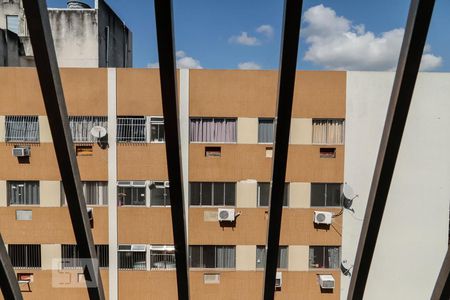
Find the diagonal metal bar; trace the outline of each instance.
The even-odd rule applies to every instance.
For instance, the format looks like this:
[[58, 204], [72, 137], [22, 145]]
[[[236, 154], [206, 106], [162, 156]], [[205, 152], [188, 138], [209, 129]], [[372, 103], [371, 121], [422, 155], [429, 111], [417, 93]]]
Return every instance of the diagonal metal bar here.
[[445, 257], [437, 280], [430, 300], [450, 299], [450, 249], [448, 249], [448, 250]]
[[386, 203], [406, 122], [426, 39], [435, 1], [431, 0], [412, 0], [409, 10], [408, 18], [391, 96], [380, 146], [370, 191], [364, 220], [361, 233], [348, 295], [348, 299], [363, 299], [366, 284]]
[[287, 164], [289, 140], [296, 70], [299, 41], [302, 7], [303, 0], [285, 0], [280, 60], [280, 65], [278, 89], [276, 128], [274, 147], [274, 156], [272, 168], [272, 183], [270, 197], [269, 222], [267, 240], [267, 255], [264, 279], [264, 291], [263, 298], [266, 300], [274, 299], [276, 275], [282, 215], [282, 208]]
[[171, 204], [172, 225], [175, 249], [178, 294], [178, 299], [189, 299], [189, 281], [187, 259], [187, 247], [185, 217], [182, 174], [180, 147], [178, 109], [176, 72], [175, 57], [174, 53], [175, 47], [173, 29], [172, 0], [154, 0], [155, 8], [158, 51], [160, 69], [160, 79], [163, 109], [167, 163], [170, 186]]
[[46, 0], [24, 0], [23, 2], [39, 80], [52, 136], [59, 168], [67, 200], [68, 207], [76, 240], [80, 253], [80, 257], [86, 259], [86, 265], [84, 272], [90, 299], [105, 299], [102, 283], [97, 262], [95, 249], [84, 197], [82, 190], [79, 172], [68, 122], [68, 116], [53, 42], [46, 4]]
[[15, 272], [14, 272], [11, 261], [6, 249], [6, 248], [2, 237], [0, 233], [0, 286], [4, 299], [21, 300], [23, 299]]

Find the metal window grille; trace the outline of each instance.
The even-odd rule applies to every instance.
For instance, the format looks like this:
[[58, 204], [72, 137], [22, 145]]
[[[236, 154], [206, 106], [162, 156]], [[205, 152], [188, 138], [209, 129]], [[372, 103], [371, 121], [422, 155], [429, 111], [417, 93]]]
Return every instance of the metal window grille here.
[[75, 143], [92, 143], [96, 142], [96, 138], [90, 133], [92, 128], [95, 126], [101, 126], [107, 129], [108, 123], [107, 117], [95, 116], [69, 116], [69, 123], [73, 141]]
[[236, 198], [236, 182], [190, 182], [190, 205], [211, 206], [234, 206]]
[[39, 142], [39, 127], [38, 116], [6, 116], [5, 120], [6, 130], [5, 138], [6, 142]]
[[[61, 247], [61, 256], [62, 260], [61, 267], [64, 268], [76, 268], [83, 267], [83, 263], [80, 257], [78, 245], [72, 245], [62, 244]], [[95, 245], [99, 267], [105, 268], [109, 267], [109, 255], [108, 251], [109, 245]]]
[[20, 268], [41, 268], [41, 245], [33, 244], [8, 244], [8, 251], [13, 267]]
[[[87, 205], [108, 205], [108, 181], [83, 181], [82, 184], [83, 192], [85, 199]], [[67, 205], [67, 200], [65, 194], [64, 187], [61, 181], [61, 205]]]
[[[161, 249], [163, 250], [155, 249], [151, 249], [150, 254], [150, 265], [151, 269], [176, 269], [175, 258], [175, 250], [173, 246], [169, 248], [171, 249]], [[166, 246], [161, 246], [164, 247]]]
[[151, 117], [150, 120], [150, 141], [153, 142], [164, 142], [165, 140], [164, 121], [165, 120], [161, 117]]
[[322, 207], [326, 206], [331, 207], [338, 207], [342, 206], [342, 183], [311, 183], [311, 207]]
[[153, 206], [170, 206], [170, 191], [169, 187], [168, 182], [154, 182], [150, 184], [150, 205]]
[[117, 141], [127, 143], [142, 143], [147, 141], [146, 117], [117, 117]]
[[[266, 182], [267, 183], [258, 182], [257, 187], [257, 202], [259, 207], [268, 207], [269, 203], [270, 185], [270, 183]], [[288, 207], [289, 203], [289, 183], [285, 183], [285, 189], [283, 199], [283, 205], [284, 207]]]
[[313, 122], [312, 144], [344, 144], [345, 134], [345, 121], [341, 119], [314, 119]]
[[340, 246], [310, 246], [309, 251], [309, 260], [310, 268], [326, 268], [335, 269], [339, 268], [340, 262]]
[[145, 245], [119, 245], [118, 254], [118, 268], [126, 270], [147, 270], [147, 253]]
[[[288, 268], [288, 246], [280, 246], [278, 255], [277, 268]], [[267, 251], [265, 246], [257, 246], [256, 251], [256, 268], [264, 268], [266, 263], [266, 257]]]
[[236, 254], [236, 246], [211, 246], [189, 246], [189, 257], [190, 267], [197, 268], [235, 268]]
[[8, 197], [8, 201], [9, 205], [40, 205], [39, 188], [39, 181], [8, 181], [7, 183]]

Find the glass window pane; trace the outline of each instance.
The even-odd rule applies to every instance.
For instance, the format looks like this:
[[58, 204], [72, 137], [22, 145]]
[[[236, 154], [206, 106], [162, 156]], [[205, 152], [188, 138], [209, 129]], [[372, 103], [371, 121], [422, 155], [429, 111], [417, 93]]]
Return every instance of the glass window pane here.
[[201, 193], [201, 205], [212, 205], [212, 183], [207, 183], [203, 182], [201, 186], [202, 186]]
[[288, 207], [289, 203], [289, 183], [285, 183], [285, 186], [283, 200], [283, 205], [284, 207]]
[[150, 194], [151, 197], [150, 200], [151, 205], [158, 206], [164, 206], [164, 196], [165, 192], [163, 191], [166, 189], [162, 188], [156, 188], [151, 189]]
[[200, 198], [201, 200], [200, 191], [200, 183], [198, 182], [191, 182], [190, 185], [190, 204], [193, 205], [200, 205]]
[[256, 251], [256, 268], [264, 268], [265, 266], [266, 253], [265, 246], [257, 246]]
[[269, 203], [270, 185], [270, 183], [258, 183], [258, 205], [261, 207], [267, 207]]
[[274, 127], [274, 123], [273, 119], [259, 119], [258, 134], [258, 142], [261, 143], [273, 143]]
[[203, 256], [202, 254], [203, 262], [203, 267], [206, 268], [215, 268], [216, 265], [215, 260], [215, 246], [203, 246]]
[[213, 205], [218, 206], [223, 206], [224, 204], [224, 193], [225, 187], [224, 183], [215, 183], [213, 184], [214, 190], [214, 200]]
[[225, 205], [230, 206], [235, 206], [236, 194], [236, 183], [225, 183]]
[[8, 15], [10, 16], [6, 16], [7, 28], [9, 30], [15, 33], [15, 34], [19, 34], [19, 22], [18, 15]]
[[325, 206], [325, 184], [321, 183], [311, 183], [311, 205], [312, 207]]
[[327, 184], [326, 197], [326, 206], [341, 206], [341, 184], [333, 183], [329, 183]]
[[133, 187], [134, 196], [133, 199], [133, 205], [145, 205], [145, 187]]
[[320, 246], [310, 246], [309, 253], [309, 260], [310, 268], [323, 268], [324, 266], [324, 247]]
[[190, 267], [197, 268], [202, 267], [201, 264], [201, 246], [190, 246], [189, 249], [190, 255], [189, 253], [190, 259]]
[[280, 268], [287, 268], [288, 266], [288, 247], [286, 246], [280, 246], [279, 251], [277, 267]]

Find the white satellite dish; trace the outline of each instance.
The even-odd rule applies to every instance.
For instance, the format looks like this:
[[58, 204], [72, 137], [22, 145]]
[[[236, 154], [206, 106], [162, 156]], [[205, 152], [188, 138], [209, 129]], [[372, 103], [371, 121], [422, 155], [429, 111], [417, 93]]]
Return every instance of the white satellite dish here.
[[104, 127], [100, 126], [93, 126], [91, 130], [90, 131], [91, 135], [98, 139], [102, 138], [103, 137], [107, 134], [107, 130]]
[[345, 182], [343, 189], [343, 193], [345, 198], [350, 199], [354, 199], [356, 196], [351, 186], [346, 183]]

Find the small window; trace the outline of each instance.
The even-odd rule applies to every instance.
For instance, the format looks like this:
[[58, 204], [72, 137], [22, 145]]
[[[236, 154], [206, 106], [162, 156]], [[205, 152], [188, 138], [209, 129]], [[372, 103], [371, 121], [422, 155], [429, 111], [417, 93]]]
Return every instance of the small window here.
[[[85, 199], [87, 205], [108, 205], [108, 181], [82, 181], [82, 186], [83, 192]], [[61, 181], [61, 205], [67, 205], [67, 200], [65, 195], [64, 188]]]
[[331, 207], [339, 207], [342, 205], [341, 200], [341, 194], [342, 184], [338, 183], [311, 183], [311, 207], [322, 207], [326, 206]]
[[272, 118], [260, 118], [258, 121], [258, 143], [273, 143], [274, 139], [274, 119]]
[[[258, 206], [261, 207], [268, 207], [269, 203], [270, 187], [271, 187], [270, 183], [265, 183], [259, 182], [257, 186], [257, 196]], [[285, 183], [285, 187], [283, 199], [283, 207], [288, 207], [289, 191], [289, 183]]]
[[6, 129], [6, 133], [5, 138], [6, 142], [39, 142], [39, 127], [38, 116], [6, 116], [5, 121]]
[[[286, 246], [280, 246], [279, 248], [279, 252], [277, 264], [277, 268], [282, 268], [287, 269], [288, 267], [288, 247]], [[266, 260], [266, 247], [264, 246], [257, 246], [256, 251], [256, 268], [265, 268]]]
[[31, 221], [32, 219], [32, 210], [16, 210], [16, 220], [25, 221]]
[[190, 118], [190, 142], [199, 142], [222, 143], [236, 143], [236, 118]]
[[232, 182], [190, 182], [190, 204], [194, 206], [235, 206], [236, 190], [236, 183]]
[[221, 157], [221, 147], [205, 147], [205, 157]]
[[150, 246], [150, 265], [151, 269], [176, 269], [175, 256], [175, 250], [174, 246]]
[[8, 199], [8, 205], [40, 205], [39, 185], [39, 181], [7, 181]]
[[273, 147], [266, 147], [265, 154], [266, 158], [272, 158], [273, 156]]
[[117, 196], [119, 205], [142, 206], [146, 206], [146, 195], [145, 197], [146, 190], [144, 181], [135, 181], [131, 182], [119, 182], [118, 187], [118, 194]]
[[101, 126], [107, 130], [108, 126], [108, 122], [107, 117], [93, 116], [69, 116], [69, 122], [72, 138], [74, 143], [94, 143], [98, 139], [91, 134], [91, 129], [95, 126]]
[[313, 123], [312, 134], [313, 134], [312, 141], [313, 144], [344, 144], [345, 132], [345, 121], [342, 119], [315, 119], [311, 122]]
[[119, 245], [118, 254], [118, 268], [128, 270], [147, 270], [147, 254], [145, 245]]
[[92, 156], [93, 154], [93, 146], [91, 145], [77, 145], [75, 146], [76, 152], [76, 156]]
[[41, 268], [41, 245], [35, 244], [8, 244], [8, 253], [11, 259], [11, 264], [12, 262], [13, 267], [20, 268]]
[[146, 126], [146, 117], [142, 116], [137, 117], [117, 117], [117, 141], [127, 143], [142, 143], [147, 141]]
[[162, 117], [151, 117], [150, 120], [150, 141], [153, 142], [163, 142], [165, 141], [164, 120]]
[[[82, 267], [85, 265], [80, 257], [78, 245], [73, 245], [62, 244], [61, 247], [62, 268], [75, 268]], [[95, 248], [97, 256], [99, 267], [104, 268], [109, 267], [109, 245], [95, 245]]]
[[150, 184], [150, 205], [153, 206], [170, 206], [170, 192], [169, 183], [168, 181], [164, 182], [160, 181], [162, 182], [154, 182]]
[[340, 246], [310, 246], [309, 251], [309, 262], [310, 268], [326, 268], [335, 269], [339, 268], [340, 260]]
[[13, 32], [18, 35], [19, 33], [19, 20], [18, 15], [7, 15], [6, 18], [6, 26], [9, 31]]
[[336, 158], [336, 148], [320, 148], [320, 158]]
[[190, 267], [195, 268], [235, 268], [236, 252], [235, 254], [236, 246], [189, 246], [189, 257]]

